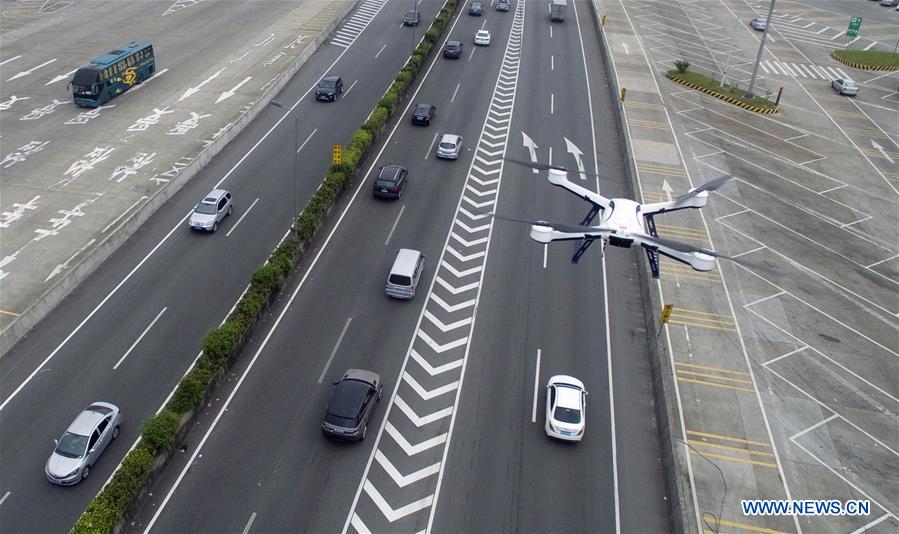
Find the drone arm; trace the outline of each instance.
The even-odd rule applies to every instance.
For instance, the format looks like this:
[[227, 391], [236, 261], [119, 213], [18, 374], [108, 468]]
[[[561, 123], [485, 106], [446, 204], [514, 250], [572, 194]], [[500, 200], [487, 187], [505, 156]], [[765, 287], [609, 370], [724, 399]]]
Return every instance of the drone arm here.
[[552, 185], [561, 187], [567, 190], [585, 200], [604, 209], [610, 207], [610, 200], [603, 196], [587, 189], [568, 180], [566, 172], [555, 169], [549, 169], [548, 180]]
[[641, 205], [641, 213], [645, 216], [652, 216], [658, 214], [675, 211], [688, 208], [701, 208], [706, 205], [708, 197], [708, 192], [702, 191], [690, 197], [679, 201], [675, 200], [645, 204]]
[[568, 232], [558, 231], [549, 226], [536, 225], [532, 225], [530, 233], [530, 237], [537, 242], [546, 244], [552, 241], [594, 239], [605, 237], [611, 232], [606, 231], [590, 232]]
[[656, 249], [659, 253], [682, 263], [688, 264], [694, 269], [698, 271], [709, 271], [715, 268], [716, 264], [716, 257], [697, 251], [681, 251], [664, 245], [642, 242], [637, 236], [635, 240], [643, 246], [650, 249]]

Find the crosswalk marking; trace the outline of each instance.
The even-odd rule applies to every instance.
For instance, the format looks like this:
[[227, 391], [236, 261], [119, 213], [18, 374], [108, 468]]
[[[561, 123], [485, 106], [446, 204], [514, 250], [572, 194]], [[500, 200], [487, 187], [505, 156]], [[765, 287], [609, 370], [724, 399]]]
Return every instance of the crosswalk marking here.
[[850, 78], [842, 69], [835, 67], [828, 67], [819, 65], [794, 63], [781, 61], [764, 60], [759, 63], [766, 74], [780, 74], [797, 77], [827, 80], [838, 79]]
[[386, 4], [387, 0], [365, 0], [357, 9], [355, 13], [347, 19], [344, 22], [338, 30], [333, 33], [330, 43], [344, 48], [349, 47], [380, 11], [382, 7]]

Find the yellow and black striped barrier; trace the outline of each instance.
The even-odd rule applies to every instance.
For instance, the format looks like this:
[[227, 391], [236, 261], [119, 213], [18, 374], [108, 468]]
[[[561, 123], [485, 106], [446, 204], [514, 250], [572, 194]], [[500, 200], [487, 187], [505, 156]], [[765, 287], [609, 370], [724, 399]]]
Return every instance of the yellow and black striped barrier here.
[[676, 82], [709, 95], [735, 105], [752, 112], [763, 114], [773, 114], [779, 112], [779, 108], [775, 107], [770, 108], [751, 105], [738, 99], [710, 90], [688, 81], [679, 78], [670, 74], [666, 74], [666, 77]]
[[832, 58], [850, 67], [862, 70], [873, 71], [892, 71], [899, 70], [899, 65], [887, 65], [879, 66], [856, 63], [848, 60], [839, 56], [836, 50], [835, 50], [830, 53]]

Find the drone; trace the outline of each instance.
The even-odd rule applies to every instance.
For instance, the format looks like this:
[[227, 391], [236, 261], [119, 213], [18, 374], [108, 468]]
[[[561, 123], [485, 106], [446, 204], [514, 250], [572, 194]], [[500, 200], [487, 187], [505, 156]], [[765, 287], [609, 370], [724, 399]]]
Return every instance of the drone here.
[[[572, 263], [576, 263], [596, 239], [602, 240], [604, 250], [606, 245], [629, 248], [636, 243], [645, 249], [653, 277], [659, 279], [659, 256], [662, 255], [690, 266], [697, 271], [710, 271], [716, 266], [716, 258], [734, 259], [714, 251], [677, 241], [659, 237], [654, 220], [656, 215], [688, 208], [701, 208], [706, 205], [709, 193], [723, 186], [733, 176], [725, 175], [694, 188], [672, 200], [660, 202], [641, 204], [633, 200], [624, 198], [606, 198], [568, 180], [568, 168], [554, 165], [506, 158], [507, 161], [540, 170], [547, 170], [549, 183], [567, 190], [591, 204], [591, 208], [579, 225], [573, 225], [540, 220], [532, 221], [518, 219], [493, 214], [496, 218], [531, 224], [530, 237], [537, 242], [546, 244], [553, 241], [574, 240], [580, 242], [572, 258]], [[592, 225], [596, 215], [600, 214], [599, 225]], [[595, 175], [578, 170], [582, 174]]]

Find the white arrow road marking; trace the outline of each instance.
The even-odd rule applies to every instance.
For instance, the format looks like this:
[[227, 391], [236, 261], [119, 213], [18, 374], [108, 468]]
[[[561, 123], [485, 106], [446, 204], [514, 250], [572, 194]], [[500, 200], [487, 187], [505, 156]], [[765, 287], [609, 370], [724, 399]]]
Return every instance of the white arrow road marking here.
[[227, 69], [227, 67], [223, 67], [208, 78], [197, 85], [193, 87], [187, 89], [183, 95], [178, 99], [179, 102], [191, 96], [196, 93], [204, 86], [219, 76], [223, 72]]
[[47, 65], [56, 61], [56, 58], [54, 58], [28, 70], [19, 72], [7, 80], [8, 82], [25, 76]]
[[426, 467], [408, 475], [402, 475], [399, 471], [380, 450], [377, 450], [375, 458], [378, 462], [390, 476], [399, 487], [405, 487], [410, 484], [431, 476], [439, 472], [440, 461], [430, 466]]
[[94, 243], [97, 239], [92, 239], [84, 245], [75, 253], [71, 257], [61, 264], [59, 264], [55, 267], [44, 281], [45, 283], [69, 267], [69, 263], [79, 254]]
[[476, 189], [470, 184], [466, 185], [466, 190], [467, 190], [480, 197], [484, 197], [490, 195], [494, 195], [497, 191], [494, 189], [490, 189], [484, 192], [482, 192]]
[[385, 423], [385, 430], [403, 450], [408, 456], [412, 456], [429, 449], [442, 444], [446, 441], [447, 437], [446, 433], [440, 435], [422, 442], [414, 446], [409, 443], [389, 421]]
[[424, 417], [419, 417], [410, 406], [397, 395], [395, 398], [395, 405], [419, 428], [425, 425], [447, 417], [451, 415], [453, 410], [452, 406], [440, 410]]
[[451, 237], [457, 240], [461, 244], [466, 247], [469, 247], [481, 244], [487, 242], [489, 238], [485, 237], [472, 240], [473, 241], [468, 241], [462, 238], [454, 232], [451, 232]]
[[629, 55], [629, 47], [627, 43], [622, 43], [622, 47], [626, 55]]
[[215, 103], [217, 104], [236, 94], [240, 87], [252, 79], [252, 76], [248, 76], [240, 82], [230, 90], [222, 93]]
[[[532, 162], [537, 162], [537, 158], [536, 151], [538, 147], [534, 141], [522, 130], [523, 146], [529, 150], [529, 155]], [[532, 169], [533, 173], [537, 174], [539, 173], [538, 169]]]
[[566, 151], [574, 156], [577, 165], [581, 180], [586, 180], [585, 167], [582, 158], [582, 151], [572, 142], [566, 137], [563, 137], [566, 145]]
[[359, 534], [371, 534], [371, 532], [362, 521], [356, 513], [354, 513], [352, 519], [351, 524]]
[[440, 277], [438, 276], [435, 281], [453, 294], [456, 295], [469, 290], [477, 288], [479, 286], [479, 282], [474, 282], [458, 287], [453, 286], [445, 281]]
[[455, 348], [466, 344], [468, 340], [467, 336], [456, 340], [446, 344], [439, 344], [435, 341], [422, 330], [418, 330], [417, 335], [430, 346], [432, 350], [437, 353], [442, 353]]
[[672, 200], [671, 192], [672, 194], [673, 190], [670, 185], [667, 181], [667, 179], [663, 180], [662, 188], [663, 192], [665, 192], [668, 202]]
[[467, 211], [464, 207], [460, 207], [459, 210], [460, 212], [468, 217], [473, 220], [476, 220], [484, 218], [489, 217], [489, 214], [483, 213], [475, 215]]
[[455, 361], [435, 367], [431, 366], [426, 360], [413, 349], [412, 348], [410, 355], [422, 368], [429, 373], [432, 377], [457, 368], [462, 366], [463, 362], [463, 357]]
[[70, 78], [78, 69], [77, 68], [65, 74], [59, 75], [58, 75], [48, 82], [44, 84], [46, 86], [62, 80]]
[[458, 328], [466, 325], [470, 324], [472, 320], [471, 317], [454, 322], [449, 324], [445, 324], [434, 316], [429, 311], [425, 310], [425, 317], [427, 318], [444, 333]]
[[429, 391], [419, 384], [408, 372], [404, 372], [403, 378], [422, 399], [426, 400], [430, 400], [439, 396], [455, 391], [458, 386], [458, 381], [453, 382]]
[[871, 143], [873, 147], [881, 153], [883, 157], [887, 159], [890, 163], [890, 164], [894, 164], [895, 163], [893, 159], [889, 156], [882, 146], [877, 143], [873, 140], [871, 140]]
[[433, 499], [433, 494], [427, 497], [394, 510], [378, 492], [370, 481], [366, 480], [364, 488], [366, 492], [372, 499], [387, 519], [391, 522], [393, 522], [401, 518], [426, 508], [430, 506]]
[[477, 252], [469, 255], [463, 255], [451, 247], [447, 245], [447, 251], [459, 260], [463, 262], [467, 262], [484, 256], [487, 253], [484, 251]]
[[[448, 270], [455, 276], [458, 278], [462, 278], [471, 274], [479, 273], [482, 269], [482, 267], [478, 266], [468, 269], [460, 271], [455, 269], [452, 265], [448, 264], [446, 261], [442, 261], [440, 265]], [[458, 309], [459, 304], [458, 306], [453, 306], [453, 308]], [[445, 308], [449, 311], [453, 311], [447, 308]], [[475, 301], [471, 301], [472, 304]]]

